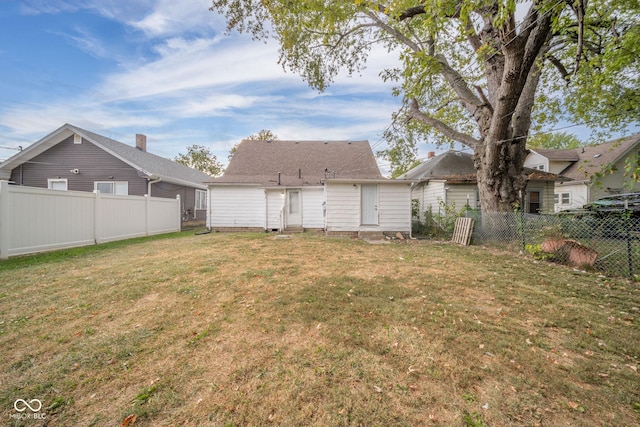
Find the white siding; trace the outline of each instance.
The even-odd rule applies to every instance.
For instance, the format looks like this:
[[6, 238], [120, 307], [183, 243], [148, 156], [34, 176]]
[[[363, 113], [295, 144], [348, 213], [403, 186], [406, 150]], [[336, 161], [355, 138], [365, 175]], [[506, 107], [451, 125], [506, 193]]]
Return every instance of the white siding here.
[[327, 183], [326, 187], [327, 209], [327, 223], [326, 228], [328, 232], [345, 231], [396, 231], [409, 232], [411, 227], [411, 207], [410, 186], [406, 184], [388, 184], [382, 183], [378, 184], [379, 191], [378, 196], [378, 203], [379, 225], [361, 225], [360, 214], [361, 205], [360, 201], [361, 193], [359, 184], [345, 183]]
[[315, 229], [324, 229], [324, 215], [323, 211], [324, 193], [324, 189], [321, 187], [303, 188], [302, 193], [302, 219], [304, 228]]
[[209, 198], [210, 202], [209, 217], [207, 223], [210, 227], [248, 227], [253, 228], [260, 227], [265, 228], [265, 208], [266, 198], [264, 189], [258, 187], [236, 186], [209, 186]]
[[574, 182], [569, 181], [564, 183], [559, 183], [555, 185], [555, 191], [560, 197], [562, 193], [570, 193], [570, 204], [558, 205], [554, 205], [554, 210], [557, 211], [579, 208], [590, 202], [589, 193], [589, 186], [581, 182], [574, 181]]
[[136, 196], [120, 196], [86, 192], [64, 191], [10, 185], [3, 180], [0, 184], [0, 258], [18, 255], [93, 244], [139, 236], [180, 231], [180, 201], [175, 199], [156, 198]]
[[282, 227], [281, 216], [285, 201], [284, 189], [279, 190], [266, 190], [267, 194], [267, 230], [278, 230]]
[[[475, 203], [476, 194], [477, 190], [477, 186], [473, 184], [459, 184], [453, 185], [452, 183], [447, 191], [447, 198], [446, 196], [447, 205], [454, 207], [455, 212], [459, 212], [464, 209], [465, 205], [468, 203], [471, 208], [476, 208]], [[434, 207], [434, 213], [436, 210]]]
[[[549, 171], [549, 159], [539, 154], [532, 151], [526, 158], [524, 163], [524, 167], [532, 168], [538, 170]], [[538, 166], [543, 166], [543, 169], [542, 169]]]
[[419, 212], [421, 221], [424, 220], [424, 212], [428, 210], [430, 206], [433, 213], [436, 214], [440, 211], [440, 201], [446, 201], [446, 196], [445, 183], [442, 181], [437, 181], [433, 180], [426, 183], [421, 183], [414, 187], [412, 191], [412, 198], [420, 200]]
[[380, 226], [386, 230], [391, 231], [410, 231], [411, 225], [411, 210], [410, 185], [390, 185], [380, 184], [379, 189], [379, 218]]
[[326, 211], [327, 231], [358, 231], [360, 223], [360, 189], [359, 185], [353, 184], [342, 184], [326, 183]]

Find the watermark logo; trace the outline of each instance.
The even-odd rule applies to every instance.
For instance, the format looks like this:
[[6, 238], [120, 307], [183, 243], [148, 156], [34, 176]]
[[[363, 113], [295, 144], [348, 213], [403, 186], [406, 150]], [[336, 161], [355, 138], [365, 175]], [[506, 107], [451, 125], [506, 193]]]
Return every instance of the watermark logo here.
[[42, 420], [46, 418], [46, 413], [39, 413], [42, 408], [42, 402], [38, 399], [32, 399], [28, 400], [22, 399], [17, 399], [14, 403], [13, 407], [17, 413], [10, 414], [9, 417], [15, 419], [27, 419]]
[[39, 412], [42, 407], [41, 401], [37, 399], [33, 399], [28, 402], [23, 399], [17, 399], [14, 403], [14, 409], [19, 412], [23, 412], [28, 409], [34, 412]]

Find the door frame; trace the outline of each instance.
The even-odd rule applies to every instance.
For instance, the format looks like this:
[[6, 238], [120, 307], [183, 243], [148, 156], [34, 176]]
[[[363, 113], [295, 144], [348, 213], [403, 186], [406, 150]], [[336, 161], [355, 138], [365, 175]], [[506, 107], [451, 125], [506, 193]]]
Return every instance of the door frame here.
[[[379, 188], [378, 184], [361, 184], [360, 193], [360, 225], [367, 226], [375, 226], [379, 225]], [[365, 197], [365, 188], [369, 189], [370, 193], [368, 194], [374, 198], [367, 200]], [[374, 216], [375, 218], [374, 222], [368, 222], [369, 216], [373, 219]]]
[[[292, 227], [302, 227], [302, 190], [299, 188], [293, 188], [291, 189], [287, 189], [285, 195], [285, 227], [289, 226]], [[297, 201], [292, 206], [291, 199], [293, 193], [298, 193]]]

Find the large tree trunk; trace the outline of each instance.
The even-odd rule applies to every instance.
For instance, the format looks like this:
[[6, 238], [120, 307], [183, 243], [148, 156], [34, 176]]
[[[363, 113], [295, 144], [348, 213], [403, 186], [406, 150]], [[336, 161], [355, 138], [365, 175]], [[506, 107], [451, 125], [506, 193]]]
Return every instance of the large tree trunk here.
[[475, 151], [474, 160], [477, 171], [477, 183], [481, 208], [483, 212], [513, 212], [515, 207], [521, 202], [521, 198], [526, 186], [526, 177], [523, 171], [523, 166], [526, 155], [525, 139], [505, 141], [497, 141], [489, 135], [478, 144]]

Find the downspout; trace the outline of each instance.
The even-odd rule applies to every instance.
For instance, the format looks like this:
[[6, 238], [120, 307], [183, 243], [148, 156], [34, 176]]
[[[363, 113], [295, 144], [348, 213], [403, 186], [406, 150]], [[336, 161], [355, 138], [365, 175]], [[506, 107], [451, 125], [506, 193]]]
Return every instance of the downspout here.
[[151, 197], [151, 185], [162, 181], [162, 178], [159, 178], [155, 180], [148, 178], [147, 196]]

